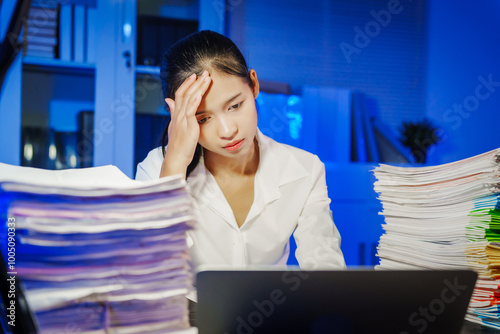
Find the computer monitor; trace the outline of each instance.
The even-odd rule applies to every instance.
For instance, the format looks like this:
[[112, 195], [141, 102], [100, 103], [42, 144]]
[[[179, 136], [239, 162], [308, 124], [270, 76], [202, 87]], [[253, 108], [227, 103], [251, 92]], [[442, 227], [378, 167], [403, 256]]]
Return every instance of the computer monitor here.
[[460, 332], [478, 274], [469, 270], [417, 271], [356, 270], [334, 271], [265, 270], [207, 270], [197, 273], [198, 310], [197, 323], [199, 334], [227, 333], [236, 334], [283, 333], [352, 333], [376, 333], [391, 334], [428, 333], [451, 334]]

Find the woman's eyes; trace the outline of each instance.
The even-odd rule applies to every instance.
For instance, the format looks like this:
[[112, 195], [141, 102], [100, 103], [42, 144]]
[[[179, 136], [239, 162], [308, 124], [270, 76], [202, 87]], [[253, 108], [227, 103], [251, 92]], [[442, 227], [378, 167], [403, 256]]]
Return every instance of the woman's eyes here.
[[[243, 101], [239, 103], [231, 106], [229, 109], [230, 111], [234, 111], [240, 109], [243, 103]], [[198, 121], [199, 124], [203, 124], [207, 122], [208, 121], [210, 117], [203, 117], [205, 118], [200, 118]]]
[[234, 105], [230, 107], [230, 110], [236, 110], [240, 108], [243, 102], [241, 102], [239, 103]]

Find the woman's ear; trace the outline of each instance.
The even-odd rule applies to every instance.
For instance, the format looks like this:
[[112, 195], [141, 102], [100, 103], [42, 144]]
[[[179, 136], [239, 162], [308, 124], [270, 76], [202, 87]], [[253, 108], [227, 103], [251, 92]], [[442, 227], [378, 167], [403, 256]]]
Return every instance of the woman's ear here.
[[173, 99], [169, 98], [165, 98], [165, 101], [168, 106], [168, 111], [169, 111], [171, 115], [172, 113], [175, 109], [175, 101]]
[[254, 98], [257, 98], [259, 94], [259, 83], [256, 72], [253, 68], [249, 72], [249, 76], [252, 83], [252, 87]]

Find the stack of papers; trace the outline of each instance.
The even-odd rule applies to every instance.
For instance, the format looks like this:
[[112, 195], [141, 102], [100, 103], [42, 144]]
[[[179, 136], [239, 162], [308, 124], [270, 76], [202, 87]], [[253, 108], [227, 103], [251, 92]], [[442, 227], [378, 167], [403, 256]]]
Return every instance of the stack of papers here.
[[466, 319], [500, 329], [500, 148], [486, 153], [456, 162], [430, 167], [401, 167], [381, 165], [373, 170], [376, 177], [375, 188], [383, 207], [381, 214], [385, 215], [384, 233], [380, 239], [378, 249], [380, 263], [376, 268], [385, 269], [472, 269], [480, 275], [470, 305]]
[[[0, 230], [1, 250], [9, 275], [13, 275], [23, 284], [25, 296], [41, 333], [63, 333], [69, 330], [84, 333], [168, 333], [189, 328], [186, 294], [192, 285], [192, 276], [189, 265], [186, 231], [193, 226], [194, 220], [191, 200], [187, 193], [183, 176], [177, 176], [146, 182], [132, 181], [114, 166], [109, 166], [76, 170], [51, 171], [0, 164], [0, 209], [2, 224]], [[8, 236], [15, 233], [15, 249], [7, 252]]]

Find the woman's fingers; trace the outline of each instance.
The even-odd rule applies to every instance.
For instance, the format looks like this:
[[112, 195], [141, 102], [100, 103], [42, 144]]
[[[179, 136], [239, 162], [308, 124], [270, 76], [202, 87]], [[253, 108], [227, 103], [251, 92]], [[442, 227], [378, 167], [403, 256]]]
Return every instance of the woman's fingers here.
[[199, 77], [197, 81], [192, 85], [186, 93], [184, 98], [182, 102], [183, 106], [182, 108], [185, 112], [187, 116], [194, 116], [201, 102], [202, 97], [206, 92], [210, 84], [211, 80], [210, 76], [206, 71], [205, 74]]
[[177, 95], [182, 95], [192, 84], [195, 80], [196, 79], [196, 75], [197, 74], [193, 73], [186, 79], [184, 81], [181, 85], [176, 91], [175, 94], [177, 99]]
[[194, 116], [196, 113], [201, 102], [203, 96], [207, 90], [210, 84], [211, 79], [210, 77], [206, 77], [206, 78], [202, 85], [194, 92], [193, 97], [193, 101], [186, 110], [186, 115], [187, 117]]
[[182, 112], [186, 105], [185, 103], [188, 98], [189, 100], [190, 92], [191, 90], [199, 85], [199, 79], [196, 79], [196, 74], [194, 73], [188, 77], [175, 92], [175, 99], [178, 110], [175, 111], [175, 114], [178, 114], [178, 112]]
[[209, 77], [209, 72], [205, 70], [202, 75], [195, 80], [193, 79], [197, 76], [194, 74], [187, 78], [175, 93], [175, 110], [169, 106], [171, 113], [176, 116], [180, 117], [184, 117], [187, 113], [188, 109], [190, 115], [194, 115], [201, 101], [201, 97], [207, 90], [210, 79], [207, 82], [206, 78]]
[[177, 90], [175, 93], [175, 98], [176, 100], [190, 95], [191, 92], [199, 85], [202, 80], [202, 78], [207, 71], [204, 71], [202, 75], [201, 75], [197, 78], [196, 74], [194, 73], [187, 78], [181, 85]]

